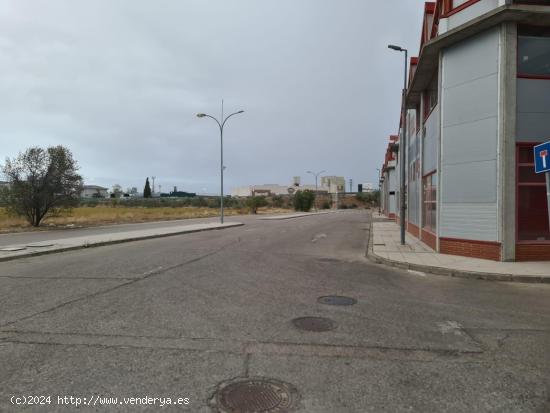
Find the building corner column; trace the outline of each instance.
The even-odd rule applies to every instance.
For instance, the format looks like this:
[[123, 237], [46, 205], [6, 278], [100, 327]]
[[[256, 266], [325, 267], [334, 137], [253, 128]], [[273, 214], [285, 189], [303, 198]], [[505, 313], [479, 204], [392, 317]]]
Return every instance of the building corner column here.
[[501, 27], [500, 77], [498, 157], [499, 178], [498, 182], [499, 220], [501, 248], [501, 261], [515, 261], [516, 251], [516, 166], [516, 126], [517, 104], [517, 24], [513, 22], [504, 22]]

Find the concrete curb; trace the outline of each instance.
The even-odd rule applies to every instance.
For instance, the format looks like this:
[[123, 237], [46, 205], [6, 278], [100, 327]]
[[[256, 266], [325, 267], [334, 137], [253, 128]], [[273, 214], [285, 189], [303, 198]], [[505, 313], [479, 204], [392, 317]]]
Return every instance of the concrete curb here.
[[330, 214], [336, 212], [317, 212], [315, 213], [309, 213], [295, 214], [279, 216], [265, 217], [261, 217], [257, 219], [259, 220], [284, 220], [312, 216]]
[[492, 273], [469, 271], [419, 264], [407, 263], [393, 260], [381, 257], [373, 252], [373, 223], [371, 219], [369, 234], [369, 240], [366, 257], [373, 262], [401, 269], [417, 271], [443, 276], [470, 279], [491, 281], [525, 283], [546, 284], [550, 284], [550, 277], [534, 275], [520, 275]]
[[10, 261], [19, 259], [39, 256], [71, 251], [117, 244], [127, 243], [136, 241], [160, 238], [164, 238], [172, 236], [202, 232], [232, 228], [244, 226], [244, 223], [240, 223], [229, 223], [218, 226], [208, 227], [210, 228], [182, 229], [181, 231], [165, 233], [145, 235], [141, 236], [135, 236], [127, 238], [94, 242], [68, 246], [63, 246], [46, 250], [37, 250], [9, 256], [0, 257], [0, 262]]

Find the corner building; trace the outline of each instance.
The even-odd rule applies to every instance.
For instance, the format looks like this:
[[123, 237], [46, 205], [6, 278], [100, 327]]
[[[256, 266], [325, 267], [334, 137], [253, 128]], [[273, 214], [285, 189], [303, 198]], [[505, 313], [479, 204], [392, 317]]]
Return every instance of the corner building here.
[[443, 253], [502, 261], [550, 260], [550, 235], [545, 177], [534, 173], [533, 145], [550, 140], [550, 1], [474, 0], [442, 0], [426, 3], [419, 57], [410, 59], [409, 88], [405, 100], [407, 111], [406, 120], [401, 119], [400, 137], [403, 132], [403, 121], [407, 121], [407, 230], [435, 250]]

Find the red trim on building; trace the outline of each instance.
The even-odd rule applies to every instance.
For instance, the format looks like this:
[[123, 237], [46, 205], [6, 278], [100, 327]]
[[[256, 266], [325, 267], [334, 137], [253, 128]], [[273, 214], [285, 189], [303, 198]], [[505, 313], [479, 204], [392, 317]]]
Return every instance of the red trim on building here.
[[517, 243], [516, 246], [516, 255], [515, 257], [516, 261], [550, 261], [550, 244], [546, 243], [544, 244], [522, 243]]
[[550, 80], [550, 75], [542, 75], [528, 74], [518, 73], [517, 77], [520, 78], [524, 79], [541, 80]]
[[440, 237], [440, 253], [454, 255], [491, 260], [496, 261], [501, 261], [501, 243], [496, 242], [473, 240], [458, 239], [452, 238]]
[[434, 250], [438, 249], [437, 248], [437, 236], [431, 232], [424, 229], [422, 229], [421, 234], [421, 240], [427, 245]]
[[389, 213], [388, 216], [389, 219], [395, 219], [396, 217], [395, 213]]
[[417, 238], [420, 238], [420, 228], [414, 224], [409, 222], [407, 222], [407, 229], [409, 233]]
[[470, 0], [450, 10], [446, 13], [441, 16], [442, 18], [446, 18], [455, 14], [477, 3], [482, 0]]

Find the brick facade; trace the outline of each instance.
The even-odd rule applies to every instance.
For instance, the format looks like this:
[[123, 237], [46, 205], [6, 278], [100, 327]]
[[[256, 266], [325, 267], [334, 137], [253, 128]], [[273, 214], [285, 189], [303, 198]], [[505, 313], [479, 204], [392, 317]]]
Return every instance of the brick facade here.
[[437, 248], [437, 239], [436, 235], [430, 232], [423, 229], [421, 231], [421, 240], [427, 245], [434, 250], [438, 249]]
[[454, 255], [485, 259], [496, 261], [501, 261], [501, 244], [497, 242], [491, 242], [471, 240], [466, 240], [447, 238], [440, 238], [440, 253]]
[[414, 224], [413, 224], [409, 222], [407, 224], [407, 229], [409, 233], [417, 238], [420, 238], [420, 228]]
[[516, 244], [516, 261], [550, 261], [550, 244], [533, 244]]

